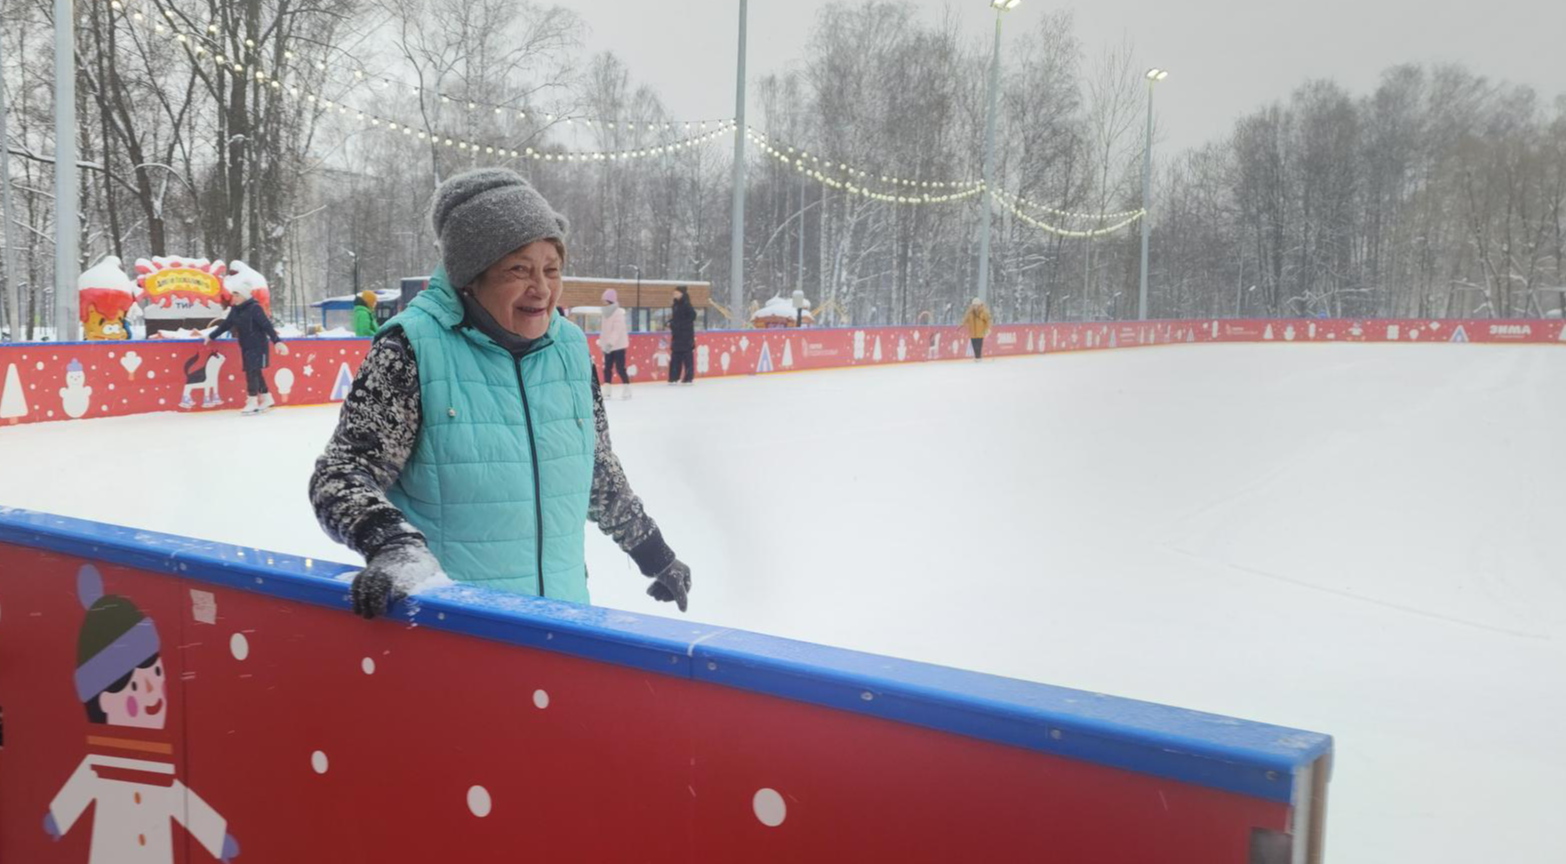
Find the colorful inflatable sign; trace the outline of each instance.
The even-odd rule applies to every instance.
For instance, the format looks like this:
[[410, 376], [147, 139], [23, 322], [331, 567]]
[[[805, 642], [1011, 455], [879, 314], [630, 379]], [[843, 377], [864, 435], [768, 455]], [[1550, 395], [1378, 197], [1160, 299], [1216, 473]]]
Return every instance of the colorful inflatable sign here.
[[143, 287], [143, 297], [149, 301], [146, 311], [148, 337], [164, 331], [185, 329], [199, 330], [225, 315], [228, 295], [222, 280], [228, 269], [223, 261], [211, 262], [205, 259], [183, 259], [175, 257], [155, 257], [151, 259], [137, 259], [138, 283]]
[[122, 272], [120, 258], [109, 256], [79, 276], [77, 282], [79, 301], [79, 314], [85, 340], [125, 340], [131, 338], [125, 317], [136, 301], [136, 285]]

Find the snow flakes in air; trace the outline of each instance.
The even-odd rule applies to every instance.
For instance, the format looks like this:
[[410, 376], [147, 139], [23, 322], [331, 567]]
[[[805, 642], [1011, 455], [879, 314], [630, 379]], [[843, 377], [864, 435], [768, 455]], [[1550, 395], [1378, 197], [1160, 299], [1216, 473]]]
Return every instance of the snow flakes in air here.
[[786, 804], [782, 796], [776, 791], [770, 788], [762, 788], [756, 792], [753, 798], [753, 809], [758, 820], [763, 824], [769, 827], [778, 827], [786, 820]]
[[549, 706], [550, 698], [548, 694], [545, 690], [539, 689], [534, 691], [533, 696], [533, 702], [538, 709], [545, 709]]
[[317, 750], [312, 753], [311, 760], [311, 765], [315, 773], [324, 775], [327, 771], [329, 766], [329, 761], [327, 755], [322, 751]]
[[467, 805], [471, 812], [478, 818], [483, 818], [488, 816], [492, 808], [491, 796], [485, 787], [478, 785], [474, 785], [467, 791]]
[[243, 661], [247, 659], [249, 652], [249, 648], [248, 641], [244, 634], [236, 632], [232, 636], [230, 642], [230, 649], [233, 656], [237, 660]]
[[376, 665], [374, 659], [370, 657], [364, 657], [361, 662], [361, 669], [365, 675], [373, 675], [376, 669]]

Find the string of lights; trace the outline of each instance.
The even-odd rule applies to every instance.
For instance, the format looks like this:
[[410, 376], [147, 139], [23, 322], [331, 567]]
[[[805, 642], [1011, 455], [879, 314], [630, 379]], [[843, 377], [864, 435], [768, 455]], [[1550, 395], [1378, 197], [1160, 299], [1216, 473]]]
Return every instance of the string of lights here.
[[[300, 99], [325, 111], [357, 120], [370, 129], [379, 129], [467, 152], [523, 158], [546, 162], [617, 162], [672, 154], [716, 140], [736, 129], [733, 120], [695, 121], [689, 125], [695, 133], [675, 140], [631, 148], [600, 150], [539, 150], [532, 147], [518, 148], [503, 143], [479, 141], [463, 134], [448, 134], [354, 107], [345, 102], [323, 96], [267, 72], [257, 64], [247, 65], [216, 50], [209, 50], [210, 39], [164, 24], [162, 18], [149, 20], [142, 12], [130, 12], [134, 23], [146, 23], [151, 34], [169, 39], [186, 50], [192, 63], [210, 62], [221, 73], [252, 77], [259, 86], [267, 87], [281, 95]], [[117, 12], [123, 9], [120, 0], [112, 0]], [[217, 32], [215, 25], [209, 25], [210, 32]]]
[[752, 129], [747, 131], [747, 138], [770, 156], [830, 188], [885, 203], [913, 205], [944, 203], [967, 199], [982, 192], [982, 181], [908, 181], [876, 174], [883, 182], [894, 183], [898, 188], [891, 192], [871, 188], [871, 172], [826, 160], [805, 150], [785, 145], [776, 147], [764, 134]]
[[1145, 211], [1139, 210], [1117, 215], [1127, 217], [1114, 224], [1100, 228], [1085, 230], [1074, 230], [1048, 224], [1029, 215], [1017, 205], [1020, 200], [996, 189], [993, 196], [998, 203], [1023, 222], [1047, 233], [1069, 238], [1093, 238], [1114, 233], [1136, 222], [1145, 215]]
[[[562, 123], [569, 127], [635, 132], [691, 133], [726, 122], [723, 117], [698, 120], [658, 120], [593, 117], [579, 112], [529, 111], [525, 107], [464, 98], [441, 88], [425, 87], [371, 71], [371, 65], [340, 49], [336, 49], [342, 59], [306, 61], [295, 51], [285, 47], [283, 65], [313, 65], [317, 71], [338, 75], [354, 87], [376, 83], [414, 94], [427, 94], [443, 105], [456, 105], [471, 113], [486, 113], [545, 124]], [[179, 16], [171, 8], [144, 12], [136, 3], [110, 0], [110, 9], [123, 14], [131, 23], [144, 26], [156, 35], [173, 35], [175, 41], [189, 45], [197, 55], [225, 56], [234, 52], [224, 45], [244, 46], [252, 52], [256, 47], [254, 40], [227, 33], [211, 22], [202, 27], [193, 23], [184, 30], [179, 29]], [[265, 72], [264, 64], [252, 56], [247, 63], [240, 63], [240, 58], [224, 58], [252, 70]], [[267, 77], [284, 77], [275, 68]]]
[[[287, 69], [270, 74], [254, 60], [248, 65], [228, 55], [218, 40], [223, 34], [215, 24], [207, 24], [204, 32], [180, 28], [171, 9], [151, 16], [118, 0], [111, 0], [110, 7], [155, 36], [162, 36], [183, 47], [192, 63], [210, 62], [219, 73], [253, 77], [257, 85], [362, 123], [369, 129], [380, 130], [464, 152], [549, 163], [618, 162], [670, 155], [714, 141], [739, 129], [734, 119], [672, 122], [619, 121], [544, 113], [545, 122], [563, 121], [568, 128], [580, 121], [586, 129], [599, 125], [614, 132], [621, 126], [634, 133], [639, 122], [646, 132], [672, 132], [681, 128], [689, 134], [680, 139], [636, 148], [586, 151], [521, 149], [501, 143], [480, 141], [460, 134], [445, 134], [351, 106], [284, 81]], [[985, 192], [983, 180], [934, 181], [900, 177], [857, 168], [781, 142], [775, 146], [767, 135], [749, 127], [744, 132], [763, 152], [827, 187], [882, 203], [915, 206], [963, 201]], [[1133, 224], [1146, 213], [1142, 209], [1109, 214], [1078, 213], [1057, 209], [994, 189], [994, 199], [1025, 223], [1057, 236], [1080, 238], [1105, 236]], [[1025, 207], [1070, 219], [1121, 220], [1112, 225], [1088, 230], [1074, 230], [1048, 224], [1026, 213]], [[469, 112], [483, 108], [503, 116], [514, 109], [475, 101], [466, 103]], [[351, 69], [356, 82], [370, 78], [362, 68]], [[255, 49], [254, 41], [234, 38], [233, 44]], [[317, 71], [330, 72], [332, 64], [317, 60]], [[450, 95], [433, 91], [446, 105], [454, 101]], [[284, 50], [285, 62], [299, 59], [291, 50]], [[514, 110], [518, 119], [527, 119], [526, 111]], [[892, 191], [873, 188], [875, 183], [892, 187]], [[379, 79], [389, 84], [397, 83], [387, 77]]]

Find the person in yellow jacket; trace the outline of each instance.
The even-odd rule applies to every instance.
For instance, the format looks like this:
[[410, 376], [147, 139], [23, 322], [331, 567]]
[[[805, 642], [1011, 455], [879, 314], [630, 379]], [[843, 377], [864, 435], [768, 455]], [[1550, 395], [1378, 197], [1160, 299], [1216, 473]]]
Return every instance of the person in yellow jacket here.
[[991, 315], [987, 307], [980, 298], [975, 297], [968, 308], [960, 325], [971, 340], [974, 358], [977, 363], [982, 359], [983, 343], [992, 326], [992, 320]]

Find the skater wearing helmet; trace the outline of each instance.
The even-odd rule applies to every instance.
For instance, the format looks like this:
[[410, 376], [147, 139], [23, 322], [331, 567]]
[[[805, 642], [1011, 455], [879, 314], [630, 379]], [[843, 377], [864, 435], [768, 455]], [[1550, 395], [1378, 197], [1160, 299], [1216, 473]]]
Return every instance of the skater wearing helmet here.
[[282, 342], [261, 304], [251, 296], [249, 288], [242, 286], [233, 286], [228, 289], [234, 303], [224, 321], [203, 337], [204, 343], [210, 344], [212, 340], [231, 331], [239, 343], [243, 370], [246, 378], [247, 400], [241, 415], [254, 415], [271, 409], [276, 404], [265, 381], [263, 371], [269, 364], [271, 344], [276, 344], [278, 353], [287, 356], [288, 346]]
[[598, 344], [604, 358], [603, 383], [605, 389], [613, 385], [617, 369], [622, 383], [620, 396], [622, 400], [631, 398], [630, 383], [626, 365], [626, 354], [629, 342], [626, 312], [618, 305], [616, 289], [608, 289], [601, 295], [604, 304]]
[[382, 327], [355, 379], [335, 431], [310, 480], [309, 495], [318, 520], [329, 535], [363, 555], [368, 564], [353, 580], [354, 611], [372, 618], [442, 571], [454, 580], [504, 591], [588, 603], [583, 527], [592, 520], [653, 580], [647, 594], [686, 609], [691, 576], [630, 487], [611, 445], [601, 394], [583, 332], [558, 312], [566, 253], [567, 223], [520, 174], [488, 167], [451, 177], [436, 190], [431, 216], [444, 263], [409, 307]]
[[983, 343], [991, 328], [992, 324], [990, 312], [980, 297], [975, 297], [968, 308], [960, 325], [971, 340], [972, 349], [975, 361], [978, 362], [982, 360]]

